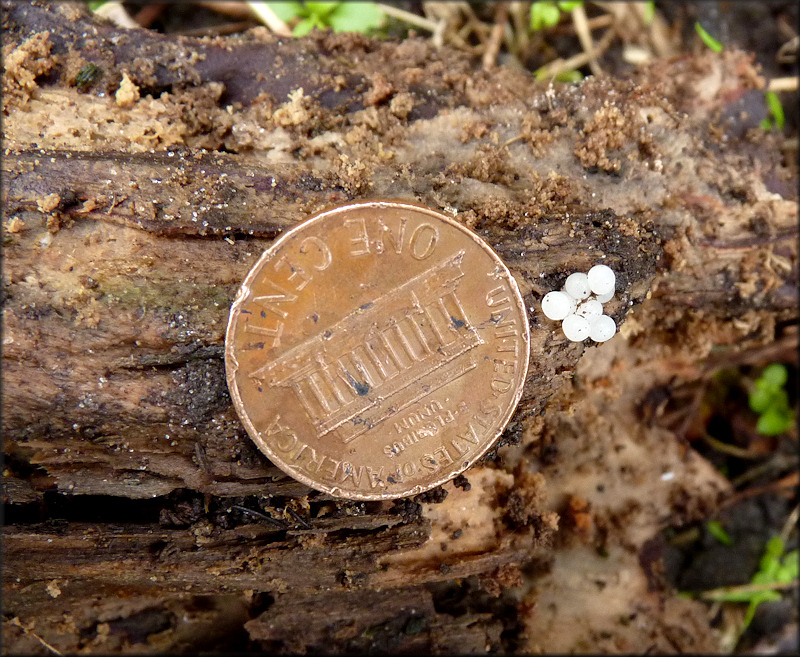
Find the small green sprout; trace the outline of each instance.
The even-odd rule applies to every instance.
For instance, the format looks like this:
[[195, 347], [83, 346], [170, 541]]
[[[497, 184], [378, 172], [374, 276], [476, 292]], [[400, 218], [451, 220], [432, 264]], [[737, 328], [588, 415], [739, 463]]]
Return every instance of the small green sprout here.
[[583, 4], [583, 0], [575, 0], [556, 2], [545, 0], [541, 0], [532, 3], [530, 10], [530, 28], [533, 32], [553, 27], [559, 23], [561, 16], [561, 12], [569, 13]]
[[722, 545], [729, 546], [733, 544], [733, 542], [730, 536], [719, 521], [715, 520], [710, 520], [706, 523], [706, 527], [709, 533], [713, 537]]
[[535, 32], [543, 29], [555, 26], [560, 21], [560, 11], [554, 2], [546, 1], [538, 1], [532, 3], [530, 10], [530, 29]]
[[644, 16], [645, 24], [650, 25], [655, 17], [655, 2], [649, 1], [644, 3]]
[[743, 629], [747, 628], [752, 620], [758, 605], [762, 602], [782, 599], [779, 590], [763, 588], [772, 585], [790, 585], [797, 582], [798, 574], [798, 549], [784, 554], [785, 547], [783, 539], [777, 535], [767, 542], [764, 553], [760, 561], [759, 571], [753, 576], [749, 590], [745, 587], [733, 587], [728, 591], [714, 597], [715, 600], [727, 602], [748, 602], [749, 606], [743, 624]]
[[[579, 71], [574, 69], [558, 72], [552, 79], [557, 82], [576, 83], [582, 81], [584, 78], [583, 74]], [[546, 65], [534, 72], [535, 80], [540, 81], [551, 78], [550, 70], [552, 68]]]
[[723, 48], [722, 44], [711, 36], [701, 25], [699, 22], [695, 22], [695, 30], [707, 47], [717, 53], [721, 52]]
[[95, 12], [100, 7], [105, 4], [107, 0], [95, 0], [97, 1], [92, 1], [88, 2], [88, 7], [90, 11]]
[[765, 100], [770, 113], [773, 119], [767, 118], [763, 119], [760, 125], [765, 130], [769, 131], [774, 127], [778, 130], [784, 129], [785, 121], [785, 114], [780, 100], [777, 94], [772, 91], [765, 92]]
[[295, 18], [302, 19], [293, 27], [293, 35], [298, 37], [309, 33], [315, 28], [324, 29], [328, 27], [332, 28], [335, 33], [348, 31], [365, 33], [374, 28], [378, 27], [384, 18], [384, 14], [375, 2], [269, 2], [269, 6], [279, 18], [285, 21], [289, 21]]
[[786, 367], [779, 363], [772, 363], [764, 369], [760, 377], [754, 382], [754, 386], [749, 395], [749, 407], [759, 415], [756, 428], [759, 433], [768, 436], [778, 435], [789, 429], [793, 421], [793, 413], [788, 400], [788, 396], [784, 387], [788, 379], [788, 373]]
[[564, 71], [556, 75], [554, 79], [559, 82], [574, 83], [580, 82], [584, 79], [584, 75], [580, 71], [576, 70], [567, 70], [569, 71]]

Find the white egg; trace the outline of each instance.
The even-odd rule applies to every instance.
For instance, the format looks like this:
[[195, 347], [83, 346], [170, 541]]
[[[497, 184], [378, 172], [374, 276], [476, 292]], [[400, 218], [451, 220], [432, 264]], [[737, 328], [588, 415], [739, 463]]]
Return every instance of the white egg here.
[[600, 295], [602, 294], [596, 294], [595, 297], [601, 304], [610, 301], [614, 296], [614, 291], [613, 289], [606, 294]]
[[603, 311], [602, 304], [601, 302], [595, 299], [587, 299], [577, 306], [575, 314], [589, 320], [593, 317], [601, 315]]
[[564, 291], [576, 300], [581, 300], [587, 298], [591, 293], [587, 274], [579, 272], [576, 272], [567, 277], [564, 286]]
[[571, 341], [576, 342], [580, 342], [589, 337], [590, 329], [590, 324], [585, 318], [572, 314], [566, 317], [562, 324], [562, 330], [565, 336]]
[[589, 337], [596, 342], [605, 342], [615, 335], [617, 328], [613, 318], [606, 315], [599, 315], [590, 319], [590, 328]]
[[594, 265], [589, 271], [587, 275], [588, 280], [588, 284], [592, 292], [599, 295], [604, 295], [614, 291], [615, 287], [615, 275], [612, 269], [606, 265]]
[[550, 320], [562, 320], [576, 310], [577, 303], [574, 299], [564, 292], [558, 291], [553, 291], [545, 295], [541, 302], [542, 311]]

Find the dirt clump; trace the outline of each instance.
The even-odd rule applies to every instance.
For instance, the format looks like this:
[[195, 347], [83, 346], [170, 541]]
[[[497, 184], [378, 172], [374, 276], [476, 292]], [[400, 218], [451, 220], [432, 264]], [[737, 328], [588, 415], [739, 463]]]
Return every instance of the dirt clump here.
[[50, 55], [51, 51], [50, 36], [48, 32], [40, 32], [29, 37], [20, 44], [10, 43], [3, 46], [3, 60], [4, 64], [3, 79], [3, 108], [4, 114], [8, 114], [12, 107], [19, 106], [27, 102], [37, 88], [36, 78], [50, 71], [58, 61]]
[[607, 172], [617, 172], [620, 168], [620, 161], [616, 159], [609, 159], [609, 151], [620, 149], [625, 144], [627, 135], [624, 129], [628, 124], [622, 113], [617, 107], [606, 104], [603, 108], [597, 110], [582, 131], [582, 136], [575, 148], [575, 154], [585, 168], [597, 167]]
[[115, 99], [118, 106], [123, 107], [128, 107], [134, 104], [140, 97], [140, 93], [139, 89], [126, 73], [124, 73], [118, 90], [115, 95]]

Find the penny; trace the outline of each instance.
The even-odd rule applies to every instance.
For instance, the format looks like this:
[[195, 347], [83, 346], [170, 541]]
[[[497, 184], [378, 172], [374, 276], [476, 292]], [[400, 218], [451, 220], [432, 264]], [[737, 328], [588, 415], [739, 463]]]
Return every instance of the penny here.
[[509, 420], [519, 400], [529, 364], [529, 331], [524, 304], [513, 276], [486, 242], [451, 218], [424, 207], [403, 202], [371, 201], [354, 203], [319, 213], [279, 237], [250, 270], [232, 305], [226, 337], [226, 372], [233, 403], [252, 440], [273, 463], [302, 483], [335, 496], [361, 500], [392, 499], [416, 494], [444, 483], [469, 467], [490, 449]]

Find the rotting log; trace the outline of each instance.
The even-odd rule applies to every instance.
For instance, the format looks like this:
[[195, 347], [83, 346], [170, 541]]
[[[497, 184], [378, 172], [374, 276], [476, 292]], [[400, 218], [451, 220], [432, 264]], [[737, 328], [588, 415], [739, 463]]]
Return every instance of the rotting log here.
[[[725, 483], [674, 435], [639, 424], [634, 409], [647, 388], [691, 371], [714, 347], [765, 345], [797, 312], [797, 174], [781, 162], [778, 138], [757, 130], [761, 80], [746, 54], [730, 52], [653, 63], [626, 81], [590, 78], [578, 86], [542, 86], [523, 73], [502, 68], [486, 73], [462, 55], [412, 38], [402, 44], [320, 33], [298, 40], [280, 40], [259, 29], [237, 37], [202, 40], [123, 30], [93, 19], [80, 4], [4, 3], [4, 234], [3, 425], [5, 458], [4, 643], [8, 651], [166, 651], [255, 646], [277, 651], [382, 649], [392, 651], [578, 650], [593, 628], [563, 632], [593, 596], [637, 590], [638, 626], [602, 629], [628, 650], [707, 650], [714, 642], [690, 605], [646, 580], [638, 550], [660, 527], [711, 511]], [[531, 363], [522, 403], [496, 449], [460, 481], [411, 501], [355, 504], [312, 491], [273, 467], [249, 441], [227, 398], [222, 355], [227, 310], [244, 275], [275, 236], [318, 209], [366, 197], [412, 200], [452, 214], [483, 236], [508, 264], [530, 309]], [[618, 294], [606, 308], [623, 332], [601, 348], [570, 342], [536, 310], [541, 296], [598, 261], [618, 272]], [[596, 568], [600, 544], [623, 579], [606, 582], [605, 594], [575, 586], [549, 598], [559, 583]], [[598, 497], [587, 481], [601, 481], [616, 497]], [[575, 495], [592, 503], [590, 530]], [[662, 485], [654, 471], [668, 466], [674, 478]], [[582, 388], [571, 379], [582, 361], [585, 365]]]

